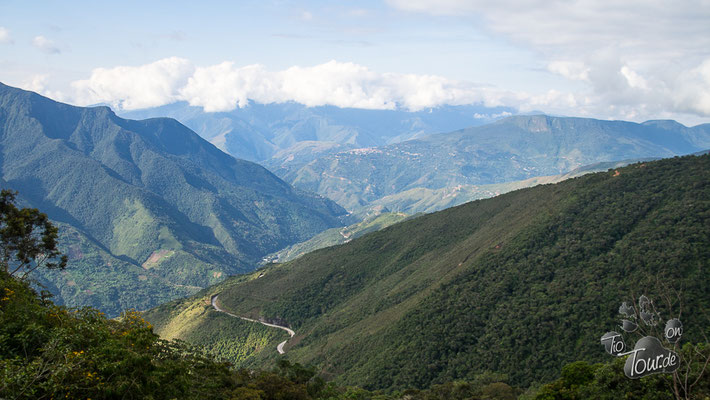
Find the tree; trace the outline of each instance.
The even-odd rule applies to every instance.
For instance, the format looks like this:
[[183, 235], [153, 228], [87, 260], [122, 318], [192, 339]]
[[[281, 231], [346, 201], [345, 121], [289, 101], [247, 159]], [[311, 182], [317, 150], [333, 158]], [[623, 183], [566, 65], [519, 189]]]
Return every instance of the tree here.
[[43, 267], [50, 269], [64, 269], [68, 258], [57, 249], [58, 229], [50, 222], [46, 214], [40, 212], [36, 209], [26, 208], [18, 208], [15, 204], [16, 192], [4, 189], [0, 193], [0, 264], [6, 273], [24, 279], [29, 273], [38, 268]]

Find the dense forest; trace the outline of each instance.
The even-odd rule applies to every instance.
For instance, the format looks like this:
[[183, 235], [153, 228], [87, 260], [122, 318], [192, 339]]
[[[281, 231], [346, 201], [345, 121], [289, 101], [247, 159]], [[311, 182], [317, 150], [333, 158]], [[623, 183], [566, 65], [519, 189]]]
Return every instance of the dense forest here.
[[[186, 323], [191, 317], [184, 312], [188, 304], [201, 316], [212, 312], [204, 297], [219, 292], [222, 305], [235, 314], [281, 321], [291, 326], [298, 334], [286, 346], [289, 360], [318, 366], [320, 374], [343, 385], [362, 386], [370, 390], [424, 388], [459, 380], [472, 381], [479, 375], [491, 372], [506, 375], [511, 386], [528, 387], [556, 379], [563, 365], [576, 361], [596, 363], [609, 361], [598, 341], [601, 335], [619, 325], [618, 306], [645, 293], [657, 301], [662, 318], [669, 319], [681, 312], [686, 332], [683, 343], [703, 343], [710, 327], [707, 315], [710, 287], [706, 277], [710, 255], [710, 156], [693, 156], [636, 164], [563, 182], [518, 191], [412, 219], [341, 245], [309, 253], [291, 262], [266, 267], [249, 279], [231, 280], [180, 303], [169, 303], [145, 314], [160, 327]], [[246, 366], [274, 364], [277, 356], [270, 345], [241, 364]], [[197, 343], [208, 325], [196, 324], [189, 329]], [[663, 299], [667, 293], [679, 293], [669, 305]], [[224, 340], [234, 334], [224, 330], [216, 341]]]
[[[655, 399], [676, 398], [703, 399], [710, 395], [707, 361], [710, 357], [707, 264], [710, 259], [710, 155], [638, 164], [553, 185], [524, 190], [406, 221], [335, 247], [320, 250], [283, 265], [271, 265], [252, 274], [235, 277], [192, 298], [166, 304], [146, 315], [158, 318], [163, 329], [182, 322], [206, 345], [205, 350], [181, 341], [161, 339], [140, 313], [129, 311], [112, 320], [94, 308], [69, 308], [53, 304], [50, 293], [32, 287], [30, 280], [11, 273], [6, 256], [20, 256], [7, 250], [8, 218], [3, 217], [4, 268], [0, 273], [0, 399], [72, 398], [431, 399], [547, 399], [624, 398]], [[670, 373], [631, 380], [624, 376], [622, 358], [610, 359], [598, 342], [600, 335], [620, 324], [619, 304], [642, 293], [655, 299], [662, 319], [682, 316], [685, 331], [678, 349], [683, 361], [677, 376], [693, 384], [680, 389]], [[280, 340], [279, 333], [211, 311], [207, 298], [218, 290], [226, 308], [247, 315], [278, 319], [299, 331], [283, 356], [278, 356], [271, 345]], [[225, 340], [240, 329], [251, 351], [237, 335], [231, 343], [243, 352], [224, 352], [233, 347]], [[186, 307], [201, 319], [177, 321], [174, 316], [185, 317]], [[447, 273], [449, 280], [432, 281], [434, 271]], [[345, 335], [364, 328], [355, 340]], [[403, 286], [385, 291], [392, 280]]]
[[[655, 376], [632, 381], [623, 376], [621, 358], [605, 364], [571, 363], [562, 369], [560, 378], [549, 384], [524, 390], [507, 384], [505, 374], [480, 374], [470, 381], [450, 381], [424, 390], [412, 389], [383, 392], [327, 384], [314, 367], [305, 367], [281, 357], [271, 370], [238, 369], [207, 355], [200, 349], [180, 341], [161, 340], [139, 313], [129, 311], [113, 321], [94, 308], [71, 309], [54, 305], [46, 292], [38, 294], [25, 282], [0, 272], [0, 398], [5, 399], [320, 399], [438, 400], [453, 399], [509, 400], [514, 399], [617, 399], [623, 397], [633, 399], [664, 399], [672, 397], [672, 384], [669, 375]], [[709, 380], [704, 378], [695, 389], [695, 398], [701, 399], [710, 394]], [[696, 349], [710, 356], [710, 348], [686, 346], [683, 351], [686, 357]]]

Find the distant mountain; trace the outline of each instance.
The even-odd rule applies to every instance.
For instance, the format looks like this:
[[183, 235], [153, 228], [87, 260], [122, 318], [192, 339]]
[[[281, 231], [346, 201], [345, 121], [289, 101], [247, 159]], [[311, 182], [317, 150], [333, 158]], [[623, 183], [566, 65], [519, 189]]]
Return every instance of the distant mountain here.
[[[351, 211], [358, 211], [387, 197], [413, 190], [453, 190], [462, 185], [484, 185], [523, 180], [535, 177], [563, 174], [581, 166], [602, 162], [630, 159], [655, 158], [689, 154], [710, 148], [710, 123], [689, 128], [673, 121], [650, 121], [642, 124], [620, 121], [608, 121], [580, 118], [566, 118], [538, 115], [534, 116], [513, 116], [485, 125], [384, 146], [353, 149], [331, 153], [304, 164], [300, 163], [269, 162], [265, 164], [279, 176], [296, 187], [326, 196]], [[415, 208], [409, 212], [425, 211]]]
[[323, 248], [346, 243], [365, 234], [380, 230], [409, 218], [414, 217], [403, 213], [395, 213], [387, 212], [381, 209], [380, 212], [367, 216], [361, 221], [345, 227], [337, 228], [332, 228], [322, 232], [310, 239], [306, 241], [292, 245], [269, 255], [264, 258], [264, 263], [283, 263], [297, 258], [310, 252]]
[[[312, 252], [284, 264], [268, 266], [252, 274], [227, 280], [188, 299], [171, 302], [145, 313], [161, 335], [185, 338], [245, 365], [262, 365], [284, 358], [275, 352], [275, 344], [289, 336], [267, 338], [269, 346], [255, 346], [256, 341], [233, 342], [246, 334], [225, 328], [231, 317], [213, 311], [208, 300], [217, 293], [222, 307], [233, 314], [286, 323], [297, 333], [285, 346], [287, 359], [317, 366], [323, 376], [335, 378], [336, 382], [374, 389], [423, 387], [455, 380], [471, 381], [491, 373], [507, 374], [512, 384], [523, 386], [556, 378], [561, 365], [578, 360], [596, 362], [608, 359], [598, 339], [620, 323], [619, 304], [645, 294], [653, 299], [664, 319], [680, 312], [674, 290], [680, 291], [685, 343], [705, 342], [708, 333], [706, 310], [710, 307], [710, 286], [707, 279], [710, 257], [710, 155], [647, 162], [517, 191], [407, 220], [343, 244]], [[663, 299], [676, 302], [672, 311]]]
[[[501, 115], [510, 115], [514, 110], [505, 107], [491, 108], [471, 105], [459, 106], [444, 106], [413, 112], [402, 110], [375, 110], [344, 108], [330, 106], [308, 107], [294, 102], [265, 104], [250, 102], [248, 106], [227, 112], [206, 113], [199, 107], [192, 107], [184, 101], [156, 108], [124, 112], [122, 116], [140, 119], [154, 117], [170, 117], [175, 118], [224, 151], [236, 157], [252, 161], [265, 161], [273, 157], [286, 158], [292, 153], [299, 153], [301, 158], [307, 156], [309, 162], [327, 148], [339, 145], [348, 148], [379, 146], [415, 138], [424, 135], [450, 131], [489, 122]], [[318, 147], [311, 147], [309, 152], [303, 152], [302, 142], [318, 143]]]
[[417, 188], [407, 190], [375, 200], [366, 207], [358, 211], [358, 215], [367, 214], [372, 210], [383, 209], [411, 214], [422, 212], [428, 213], [438, 211], [476, 200], [493, 197], [511, 191], [543, 184], [552, 184], [589, 173], [606, 171], [613, 168], [619, 168], [637, 162], [657, 160], [657, 158], [646, 158], [644, 159], [628, 160], [616, 162], [603, 162], [577, 168], [567, 173], [558, 175], [536, 177], [518, 181], [480, 185], [461, 185], [439, 189]]
[[384, 197], [372, 203], [368, 208], [364, 209], [357, 215], [362, 221], [343, 227], [329, 229], [320, 233], [309, 240], [289, 246], [265, 257], [262, 263], [281, 263], [290, 261], [307, 253], [323, 248], [345, 243], [365, 234], [386, 228], [391, 225], [416, 216], [416, 213], [429, 213], [442, 210], [472, 201], [496, 196], [512, 191], [544, 184], [551, 184], [587, 174], [619, 168], [633, 163], [651, 161], [657, 159], [641, 159], [604, 163], [599, 163], [578, 168], [568, 173], [559, 175], [537, 177], [524, 180], [497, 184], [479, 185], [461, 185], [453, 188], [433, 189], [412, 189], [393, 195]]
[[265, 255], [291, 244], [305, 240], [328, 228], [339, 226], [344, 210], [331, 201], [293, 188], [259, 165], [234, 158], [224, 153], [175, 120], [162, 118], [137, 121], [119, 118], [107, 107], [81, 108], [55, 102], [39, 95], [0, 84], [0, 160], [2, 187], [19, 191], [22, 203], [42, 210], [61, 226], [61, 244], [71, 259], [67, 271], [40, 275], [39, 280], [57, 294], [59, 300], [71, 305], [93, 305], [112, 314], [129, 306], [143, 309], [223, 279], [228, 275], [250, 269]]

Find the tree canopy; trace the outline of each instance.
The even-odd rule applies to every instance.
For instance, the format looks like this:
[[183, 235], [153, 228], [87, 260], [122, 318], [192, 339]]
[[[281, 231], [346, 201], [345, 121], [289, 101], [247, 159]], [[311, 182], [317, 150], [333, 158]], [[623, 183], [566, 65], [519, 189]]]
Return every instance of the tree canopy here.
[[66, 265], [67, 257], [61, 254], [57, 247], [58, 229], [51, 223], [46, 214], [42, 213], [37, 209], [31, 208], [18, 208], [15, 203], [17, 192], [4, 189], [0, 193], [0, 263], [4, 271], [13, 276], [24, 278], [32, 271], [43, 266], [50, 269], [63, 269]]

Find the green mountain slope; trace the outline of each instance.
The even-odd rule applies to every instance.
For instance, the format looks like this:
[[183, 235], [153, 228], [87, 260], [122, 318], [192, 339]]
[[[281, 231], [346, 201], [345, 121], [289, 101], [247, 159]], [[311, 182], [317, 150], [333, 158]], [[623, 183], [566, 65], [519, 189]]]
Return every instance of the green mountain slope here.
[[291, 244], [305, 240], [325, 229], [340, 225], [338, 217], [345, 212], [329, 200], [294, 189], [260, 166], [228, 156], [176, 121], [171, 119], [127, 120], [118, 117], [106, 107], [82, 108], [58, 103], [38, 95], [0, 84], [0, 162], [4, 187], [19, 191], [23, 203], [43, 210], [62, 227], [62, 244], [70, 256], [70, 265], [65, 274], [47, 273], [37, 277], [69, 305], [93, 305], [113, 315], [125, 307], [145, 308], [216, 282], [231, 274], [248, 270], [265, 255]]
[[[314, 371], [297, 364], [282, 362], [274, 371], [234, 369], [228, 364], [207, 356], [202, 351], [183, 342], [162, 340], [152, 332], [152, 327], [135, 312], [126, 312], [116, 319], [109, 319], [101, 312], [92, 308], [71, 309], [53, 304], [48, 298], [33, 291], [28, 283], [8, 276], [3, 267], [0, 271], [0, 375], [0, 398], [17, 400], [58, 399], [149, 399], [157, 400], [252, 399], [352, 399], [349, 389], [326, 386], [321, 378], [315, 377]], [[401, 396], [388, 396], [382, 399], [397, 399]], [[354, 389], [362, 395], [362, 390]]]
[[[294, 157], [311, 161], [327, 146], [359, 147], [384, 145], [434, 133], [447, 132], [465, 127], [479, 125], [496, 119], [495, 115], [515, 111], [504, 107], [489, 108], [475, 105], [442, 106], [419, 111], [358, 109], [329, 106], [310, 107], [293, 102], [264, 104], [250, 101], [248, 105], [226, 112], [205, 112], [201, 107], [191, 106], [185, 102], [178, 102], [160, 107], [123, 112], [124, 116], [135, 119], [158, 117], [171, 117], [178, 120], [218, 147], [231, 155], [251, 161], [292, 162]], [[301, 144], [307, 144], [311, 151], [303, 152]]]
[[438, 189], [418, 188], [410, 189], [391, 195], [385, 196], [372, 202], [358, 214], [372, 209], [383, 208], [397, 212], [411, 213], [423, 212], [427, 213], [441, 210], [475, 200], [483, 199], [492, 197], [515, 190], [543, 184], [557, 183], [561, 181], [589, 173], [605, 171], [609, 169], [622, 167], [634, 162], [649, 161], [654, 159], [645, 159], [641, 160], [631, 160], [615, 162], [603, 162], [577, 168], [565, 174], [535, 177], [519, 181], [481, 185], [461, 185]]
[[689, 154], [710, 148], [710, 123], [689, 128], [672, 121], [650, 121], [642, 124], [620, 121], [608, 121], [580, 118], [566, 118], [538, 115], [511, 117], [486, 125], [444, 134], [439, 134], [386, 146], [355, 149], [325, 155], [305, 164], [270, 165], [271, 170], [296, 187], [318, 193], [335, 201], [347, 209], [355, 212], [383, 198], [414, 189], [451, 189], [463, 185], [487, 185], [528, 179], [533, 177], [563, 174], [581, 166], [602, 162], [653, 157], [657, 158]]
[[[620, 302], [642, 293], [659, 298], [659, 280], [683, 292], [686, 341], [699, 341], [701, 329], [710, 334], [700, 315], [710, 307], [710, 283], [706, 277], [710, 261], [710, 155], [670, 159], [645, 163], [508, 193], [491, 199], [477, 201], [396, 224], [341, 245], [312, 252], [290, 262], [261, 269], [257, 278], [229, 281], [183, 303], [199, 305], [201, 313], [213, 312], [205, 302], [206, 295], [219, 292], [221, 305], [235, 314], [281, 321], [296, 330], [296, 336], [286, 344], [287, 358], [317, 365], [325, 375], [344, 383], [374, 388], [422, 387], [457, 379], [470, 380], [485, 370], [508, 374], [515, 385], [526, 386], [532, 382], [553, 380], [563, 364], [575, 360], [604, 361], [605, 354], [599, 345], [599, 336], [619, 324], [616, 313]], [[180, 307], [167, 305], [145, 314], [149, 320], [169, 321], [186, 317]], [[250, 362], [267, 362], [277, 355], [268, 347]], [[663, 309], [661, 315], [671, 315], [671, 310]]]
[[318, 249], [341, 244], [346, 243], [356, 238], [375, 231], [382, 229], [411, 217], [407, 214], [401, 213], [382, 212], [366, 216], [363, 221], [340, 228], [332, 228], [320, 233], [309, 240], [289, 246], [275, 253], [266, 256], [264, 260], [266, 262], [281, 263], [292, 260], [302, 255]]

